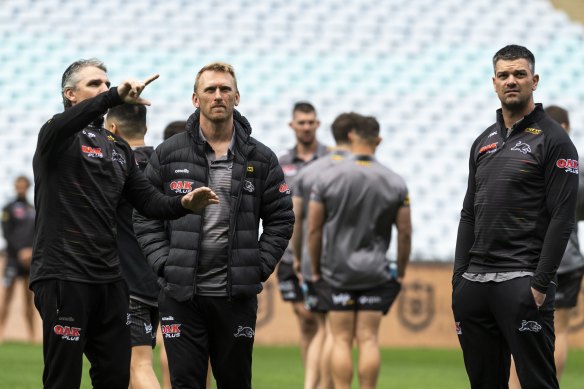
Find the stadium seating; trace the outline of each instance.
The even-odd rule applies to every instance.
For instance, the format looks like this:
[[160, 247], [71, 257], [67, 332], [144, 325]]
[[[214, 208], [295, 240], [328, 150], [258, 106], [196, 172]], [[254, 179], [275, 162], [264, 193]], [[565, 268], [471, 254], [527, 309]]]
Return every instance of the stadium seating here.
[[414, 230], [413, 260], [452, 260], [458, 219], [466, 185], [469, 147], [476, 136], [493, 121], [499, 104], [491, 84], [493, 52], [506, 44], [517, 43], [529, 47], [535, 53], [541, 83], [535, 99], [541, 103], [563, 105], [571, 111], [575, 143], [584, 151], [584, 90], [580, 81], [584, 73], [583, 28], [545, 0], [440, 0], [395, 0], [384, 2], [369, 0], [329, 0], [313, 1], [257, 0], [195, 2], [186, 0], [113, 1], [109, 0], [8, 0], [0, 2], [0, 153], [2, 160], [0, 167], [0, 200], [5, 203], [12, 195], [12, 179], [23, 172], [32, 176], [31, 163], [39, 127], [52, 115], [61, 110], [60, 88], [61, 74], [68, 64], [79, 58], [99, 57], [108, 64], [110, 78], [114, 84], [126, 77], [145, 77], [155, 72], [162, 75], [144, 93], [154, 103], [149, 110], [147, 142], [156, 145], [162, 140], [162, 130], [169, 121], [186, 118], [193, 110], [190, 100], [196, 70], [215, 59], [230, 62], [236, 67], [241, 95], [240, 111], [251, 120], [255, 136], [278, 152], [294, 143], [293, 134], [287, 126], [294, 101], [309, 100], [317, 107], [322, 123], [318, 136], [328, 144], [333, 144], [328, 127], [338, 113], [351, 110], [378, 117], [384, 139], [377, 156], [405, 178], [411, 192]]

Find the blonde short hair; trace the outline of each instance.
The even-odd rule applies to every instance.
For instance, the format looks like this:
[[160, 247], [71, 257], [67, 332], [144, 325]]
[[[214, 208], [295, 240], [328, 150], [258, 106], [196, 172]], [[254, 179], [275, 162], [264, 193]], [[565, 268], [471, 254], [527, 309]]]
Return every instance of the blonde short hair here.
[[199, 80], [203, 72], [208, 71], [212, 71], [228, 73], [233, 77], [236, 91], [238, 91], [237, 85], [237, 81], [234, 68], [233, 66], [227, 63], [223, 62], [215, 62], [208, 64], [201, 68], [197, 74], [194, 85], [194, 92], [196, 93], [197, 91]]

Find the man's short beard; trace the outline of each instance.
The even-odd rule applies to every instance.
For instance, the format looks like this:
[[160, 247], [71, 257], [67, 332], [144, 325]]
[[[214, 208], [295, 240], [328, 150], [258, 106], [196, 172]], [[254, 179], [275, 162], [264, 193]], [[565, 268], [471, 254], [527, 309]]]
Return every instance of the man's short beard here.
[[502, 106], [507, 110], [513, 112], [523, 111], [528, 105], [529, 104], [529, 100], [524, 100], [526, 101], [520, 100], [515, 100], [511, 103], [507, 103], [503, 101], [502, 102]]

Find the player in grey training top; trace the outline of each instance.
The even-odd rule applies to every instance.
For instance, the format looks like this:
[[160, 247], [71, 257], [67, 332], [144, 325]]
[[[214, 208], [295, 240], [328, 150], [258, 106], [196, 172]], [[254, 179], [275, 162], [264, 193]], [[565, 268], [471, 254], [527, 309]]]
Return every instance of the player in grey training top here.
[[[315, 107], [311, 103], [304, 101], [296, 102], [292, 110], [292, 118], [288, 125], [294, 132], [296, 142], [294, 146], [278, 157], [279, 163], [282, 168], [288, 187], [294, 190], [296, 176], [303, 167], [311, 163], [327, 153], [329, 149], [317, 140], [316, 133], [320, 125]], [[308, 346], [316, 334], [317, 326], [315, 318], [304, 306], [304, 299], [299, 280], [292, 266], [293, 260], [291, 246], [288, 245], [278, 265], [276, 273], [281, 296], [284, 301], [290, 302], [294, 313], [298, 320], [300, 332], [300, 345], [302, 358], [305, 366]]]
[[[408, 192], [404, 179], [375, 160], [374, 153], [379, 142], [379, 124], [373, 117], [367, 117], [349, 135], [353, 156], [324, 172], [313, 189], [308, 214], [308, 244], [313, 274], [313, 281], [318, 282], [321, 276], [331, 287], [329, 298], [330, 309], [328, 318], [334, 342], [331, 364], [334, 386], [341, 388], [350, 387], [352, 374], [352, 348], [353, 340], [356, 339], [359, 346], [359, 383], [361, 388], [375, 388], [378, 376], [380, 364], [377, 336], [382, 315], [386, 314], [399, 291], [409, 257], [411, 245], [411, 224]], [[392, 224], [397, 226], [398, 236], [397, 248], [398, 266], [398, 280], [392, 278], [386, 254], [390, 243]]]
[[318, 283], [312, 283], [312, 274], [306, 246], [307, 211], [312, 187], [318, 180], [319, 175], [330, 167], [345, 159], [350, 153], [350, 145], [347, 134], [356, 127], [358, 120], [364, 119], [361, 115], [354, 113], [342, 113], [334, 121], [331, 126], [332, 133], [336, 143], [336, 148], [329, 154], [320, 158], [303, 168], [296, 177], [292, 191], [295, 216], [294, 234], [290, 242], [294, 257], [294, 269], [303, 283], [305, 307], [311, 311], [317, 321], [317, 330], [308, 347], [305, 366], [305, 388], [327, 388], [332, 386], [330, 371], [330, 354], [332, 347], [332, 337], [327, 329], [325, 313], [329, 310], [319, 298], [319, 293], [326, 293], [327, 288], [323, 281]]

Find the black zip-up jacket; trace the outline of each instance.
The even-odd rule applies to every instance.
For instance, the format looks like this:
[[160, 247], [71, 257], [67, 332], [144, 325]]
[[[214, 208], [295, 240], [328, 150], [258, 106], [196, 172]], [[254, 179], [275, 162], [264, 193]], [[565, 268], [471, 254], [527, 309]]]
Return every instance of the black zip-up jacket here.
[[56, 279], [92, 283], [102, 283], [120, 280], [121, 276], [116, 241], [116, 217], [119, 200], [123, 197], [142, 213], [159, 218], [176, 218], [190, 212], [182, 207], [179, 197], [165, 197], [150, 185], [136, 164], [132, 150], [124, 140], [101, 127], [102, 117], [109, 108], [123, 103], [115, 88], [75, 105], [56, 115], [41, 128], [33, 161], [36, 217], [34, 245], [30, 284], [43, 279]]
[[470, 155], [468, 187], [462, 209], [455, 255], [453, 282], [455, 285], [465, 271], [478, 273], [520, 271], [535, 272], [530, 285], [544, 294], [549, 284], [554, 278], [573, 228], [578, 185], [578, 154], [567, 133], [545, 113], [541, 104], [536, 104], [535, 110], [514, 126], [511, 134], [507, 137], [501, 110], [497, 110], [497, 122], [485, 130], [473, 143]]
[[34, 230], [35, 210], [33, 206], [28, 202], [26, 198], [18, 198], [11, 202], [4, 207], [2, 215], [2, 225], [3, 235], [6, 241], [6, 251], [8, 261], [13, 263], [17, 260], [19, 250], [29, 247], [32, 247], [33, 243]]
[[[133, 208], [129, 202], [122, 198], [118, 207], [118, 225], [117, 242], [122, 273], [127, 284], [131, 297], [141, 298], [143, 302], [150, 302], [155, 303], [159, 293], [159, 288], [156, 275], [152, 271], [135, 237], [132, 218]], [[138, 165], [141, 171], [145, 169], [149, 159], [155, 148], [148, 146], [134, 148], [134, 154]]]
[[[227, 289], [229, 297], [250, 297], [262, 291], [262, 282], [268, 278], [282, 256], [293, 230], [294, 218], [290, 192], [285, 182], [282, 170], [274, 153], [267, 147], [250, 136], [251, 128], [246, 118], [234, 111], [235, 143], [231, 190], [231, 204], [229, 233]], [[190, 214], [180, 219], [164, 223], [148, 220], [134, 212], [134, 228], [136, 236], [154, 271], [161, 277], [159, 281], [169, 295], [177, 301], [188, 301], [197, 292], [195, 284], [204, 210], [201, 214]], [[172, 137], [157, 147], [145, 171], [148, 178], [157, 188], [167, 194], [177, 194], [207, 185], [209, 173], [205, 152], [205, 142], [199, 134], [199, 110], [187, 120], [187, 131]], [[260, 219], [262, 219], [263, 231], [258, 241]]]

